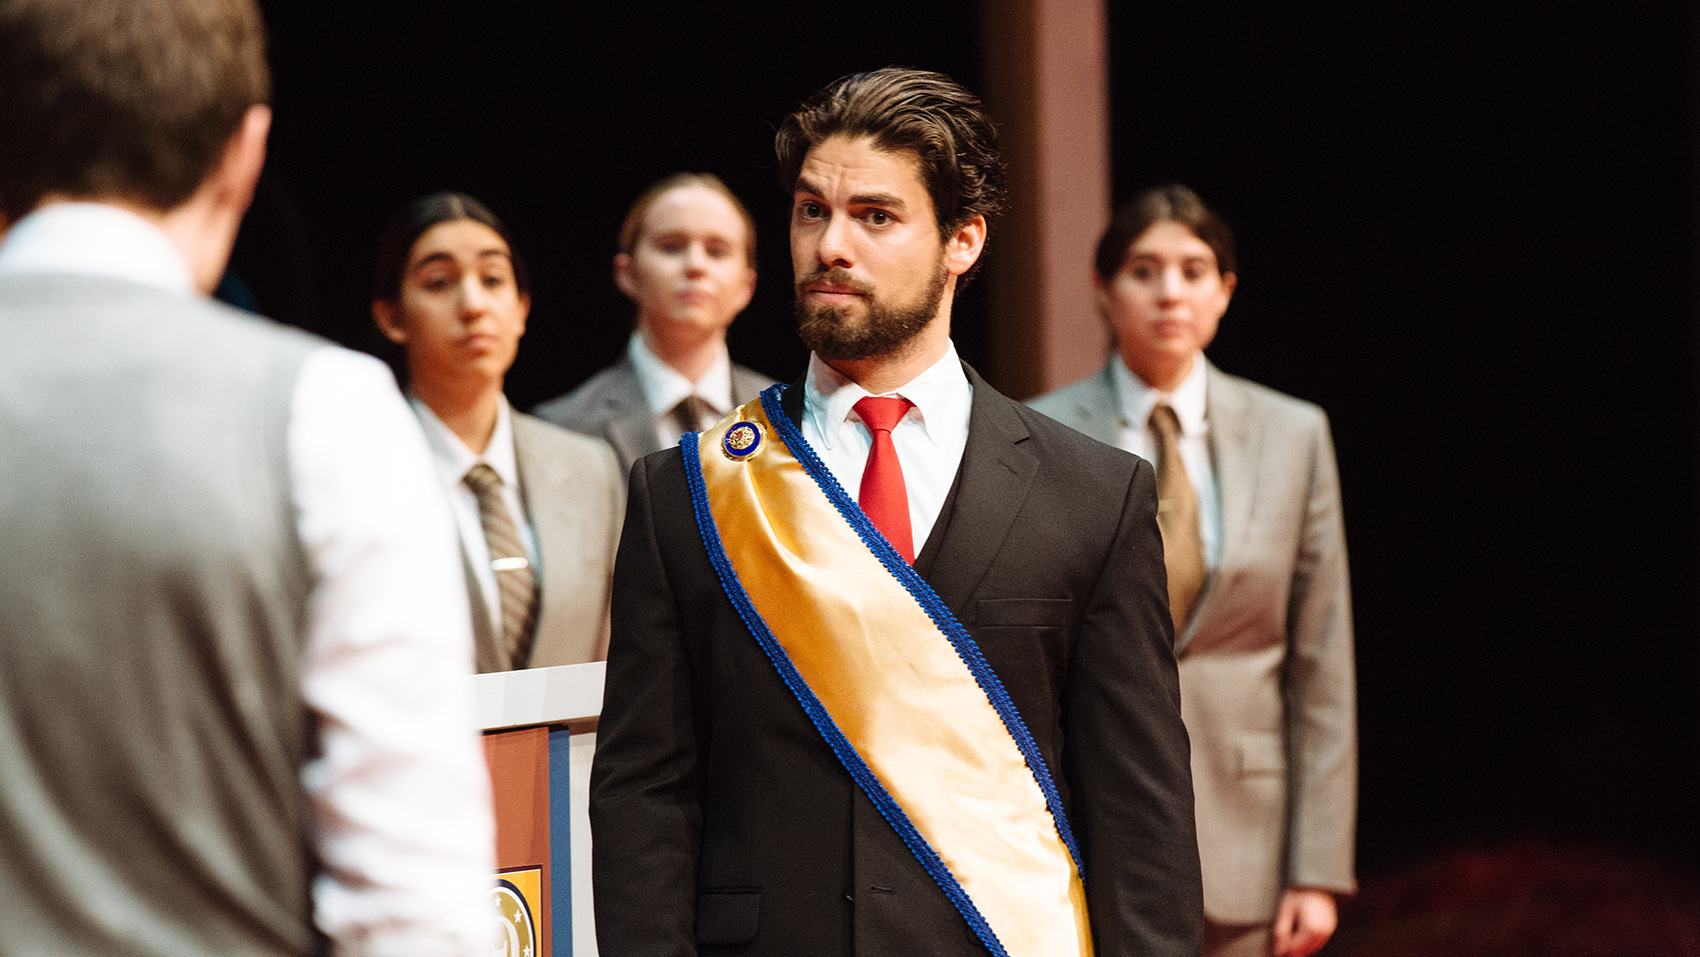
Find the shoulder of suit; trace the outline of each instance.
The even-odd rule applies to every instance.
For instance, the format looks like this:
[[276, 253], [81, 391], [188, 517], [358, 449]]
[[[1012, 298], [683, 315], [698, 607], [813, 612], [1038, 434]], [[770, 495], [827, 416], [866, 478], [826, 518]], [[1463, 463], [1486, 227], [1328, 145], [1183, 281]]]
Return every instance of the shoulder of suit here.
[[512, 418], [516, 442], [525, 447], [525, 453], [529, 456], [541, 455], [560, 460], [573, 462], [587, 468], [600, 465], [602, 470], [617, 475], [617, 461], [611, 447], [602, 439], [570, 430], [540, 418], [515, 410]]
[[1319, 405], [1287, 394], [1247, 379], [1224, 372], [1212, 366], [1213, 375], [1210, 388], [1226, 390], [1237, 396], [1250, 407], [1252, 415], [1257, 418], [1282, 420], [1297, 424], [1326, 427], [1327, 415]]
[[[1104, 368], [1083, 379], [1027, 401], [1028, 406], [1059, 421], [1068, 422], [1077, 418], [1081, 409], [1094, 407], [1106, 399], [1106, 376]], [[1112, 389], [1108, 391], [1107, 399], [1113, 404], [1115, 398]]]
[[608, 417], [606, 409], [607, 399], [637, 387], [635, 383], [628, 381], [635, 375], [623, 360], [599, 371], [569, 392], [539, 404], [532, 409], [532, 414], [564, 428], [593, 433]]
[[747, 395], [752, 397], [778, 381], [772, 377], [748, 367], [733, 363], [731, 367], [734, 401], [748, 401], [739, 399], [741, 395]]

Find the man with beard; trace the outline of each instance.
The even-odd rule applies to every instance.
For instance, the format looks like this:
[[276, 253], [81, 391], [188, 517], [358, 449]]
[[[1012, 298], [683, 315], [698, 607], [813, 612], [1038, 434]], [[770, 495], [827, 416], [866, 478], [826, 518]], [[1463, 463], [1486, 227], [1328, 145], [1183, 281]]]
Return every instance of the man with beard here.
[[713, 428], [637, 463], [617, 566], [607, 687], [591, 795], [598, 935], [603, 954], [1149, 955], [1197, 954], [1201, 900], [1186, 734], [1181, 722], [1152, 468], [1144, 461], [1081, 436], [1001, 396], [958, 359], [950, 340], [951, 301], [977, 264], [1003, 192], [994, 130], [973, 95], [943, 75], [891, 68], [842, 78], [810, 99], [779, 128], [776, 145], [781, 183], [793, 193], [790, 228], [800, 334], [814, 352], [802, 382], [772, 388]]

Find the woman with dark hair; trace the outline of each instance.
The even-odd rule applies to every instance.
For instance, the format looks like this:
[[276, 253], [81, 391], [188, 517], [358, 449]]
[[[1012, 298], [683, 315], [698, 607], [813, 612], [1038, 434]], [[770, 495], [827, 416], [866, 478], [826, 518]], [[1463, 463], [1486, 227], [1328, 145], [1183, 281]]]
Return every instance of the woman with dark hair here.
[[1032, 401], [1033, 407], [1085, 433], [1155, 461], [1184, 719], [1190, 735], [1206, 919], [1204, 957], [1305, 957], [1325, 944], [1337, 924], [1335, 894], [1352, 893], [1356, 794], [1355, 686], [1347, 566], [1335, 460], [1326, 418], [1320, 408], [1217, 370], [1204, 356], [1237, 283], [1234, 240], [1226, 224], [1189, 189], [1178, 185], [1149, 190], [1117, 210], [1097, 249], [1094, 283], [1100, 307], [1114, 330], [1120, 351], [1099, 375]]
[[504, 377], [515, 358], [530, 306], [529, 277], [505, 226], [485, 205], [464, 194], [444, 192], [423, 197], [401, 210], [381, 235], [371, 311], [381, 333], [406, 351], [409, 393], [450, 494], [461, 536], [476, 635], [479, 672], [597, 661], [606, 656], [612, 563], [623, 510], [623, 487], [612, 451], [605, 443], [513, 411], [503, 394]]

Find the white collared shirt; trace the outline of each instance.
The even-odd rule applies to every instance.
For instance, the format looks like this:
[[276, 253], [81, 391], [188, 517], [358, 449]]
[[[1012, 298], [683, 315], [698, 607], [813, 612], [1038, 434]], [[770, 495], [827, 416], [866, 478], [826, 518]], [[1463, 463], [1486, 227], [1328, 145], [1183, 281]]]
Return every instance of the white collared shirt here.
[[[912, 554], [918, 555], [926, 543], [960, 467], [968, 435], [972, 390], [953, 345], [949, 341], [944, 355], [908, 383], [882, 395], [907, 398], [913, 405], [891, 433], [903, 474], [911, 518]], [[871, 434], [852, 407], [870, 393], [812, 354], [804, 387], [803, 435], [851, 499], [856, 500], [872, 441]]]
[[476, 495], [463, 479], [479, 463], [488, 464], [502, 480], [501, 496], [517, 528], [528, 558], [536, 569], [539, 558], [535, 534], [525, 510], [514, 444], [511, 409], [505, 397], [499, 397], [497, 423], [483, 455], [475, 453], [416, 395], [409, 399], [423, 426], [439, 476], [446, 490], [467, 558], [478, 581], [494, 634], [502, 634], [500, 593], [486, 540]]
[[730, 412], [733, 407], [730, 358], [724, 342], [719, 343], [715, 360], [697, 382], [693, 382], [653, 353], [644, 342], [641, 333], [633, 332], [628, 345], [628, 354], [655, 422], [656, 433], [663, 449], [677, 445], [681, 432], [672, 412], [675, 406], [689, 396], [695, 395], [707, 403], [717, 419]]
[[1181, 429], [1179, 447], [1181, 459], [1198, 498], [1201, 530], [1206, 566], [1213, 570], [1220, 566], [1222, 542], [1220, 501], [1208, 443], [1209, 428], [1206, 397], [1206, 364], [1201, 353], [1194, 355], [1191, 371], [1171, 393], [1158, 392], [1129, 370], [1119, 355], [1111, 365], [1120, 407], [1119, 447], [1156, 463], [1158, 441], [1148, 422], [1152, 411], [1160, 403], [1168, 404], [1175, 410]]
[[[466, 954], [487, 948], [488, 888], [494, 865], [488, 777], [476, 728], [471, 691], [472, 641], [463, 572], [456, 561], [454, 527], [417, 420], [402, 400], [387, 367], [368, 356], [329, 346], [308, 354], [292, 394], [287, 435], [290, 486], [311, 577], [302, 673], [302, 696], [318, 720], [322, 754], [301, 771], [313, 814], [311, 831], [322, 868], [313, 887], [315, 922], [346, 953]], [[117, 278], [189, 296], [197, 295], [183, 255], [154, 224], [124, 209], [90, 202], [50, 204], [13, 225], [0, 248], [0, 275], [71, 274]]]

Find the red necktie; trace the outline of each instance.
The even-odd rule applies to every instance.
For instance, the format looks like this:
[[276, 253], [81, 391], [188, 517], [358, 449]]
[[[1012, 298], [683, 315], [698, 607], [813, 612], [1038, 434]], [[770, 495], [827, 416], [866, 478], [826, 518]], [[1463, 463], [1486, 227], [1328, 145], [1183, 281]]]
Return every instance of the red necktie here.
[[871, 432], [872, 443], [859, 488], [859, 504], [866, 515], [907, 562], [914, 563], [913, 536], [902, 468], [890, 433], [913, 403], [901, 397], [870, 397], [858, 401], [853, 408]]

